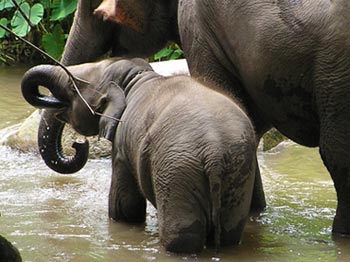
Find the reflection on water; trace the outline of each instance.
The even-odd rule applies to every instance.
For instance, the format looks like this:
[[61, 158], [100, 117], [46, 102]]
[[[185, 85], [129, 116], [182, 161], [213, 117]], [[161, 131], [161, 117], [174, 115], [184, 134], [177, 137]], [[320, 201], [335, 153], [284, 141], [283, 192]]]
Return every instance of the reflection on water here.
[[26, 67], [0, 67], [0, 129], [17, 123], [24, 118], [29, 115], [29, 113], [34, 111], [33, 107], [26, 103], [24, 99], [21, 95], [21, 89], [20, 82]]
[[[166, 253], [159, 242], [156, 211], [149, 205], [146, 225], [136, 226], [110, 222], [107, 213], [107, 201], [111, 169], [109, 160], [90, 160], [85, 168], [74, 175], [61, 175], [49, 170], [38, 156], [29, 154], [21, 154], [0, 146], [0, 234], [4, 235], [18, 247], [24, 260], [33, 262], [64, 261], [84, 262], [89, 261], [210, 261], [350, 261], [350, 240], [333, 241], [331, 235], [331, 226], [336, 204], [335, 194], [332, 182], [318, 155], [317, 149], [310, 149], [298, 146], [292, 143], [285, 143], [269, 153], [259, 153], [259, 160], [269, 208], [258, 217], [248, 222], [241, 245], [233, 248], [225, 248], [217, 255], [211, 250], [206, 250], [199, 255], [187, 256]], [[18, 95], [19, 90], [18, 79], [4, 81], [8, 83], [13, 80], [13, 97], [0, 99], [0, 108], [8, 113], [1, 116], [3, 126], [17, 121], [29, 114], [27, 107]], [[4, 75], [0, 72], [0, 85], [4, 80]], [[8, 109], [10, 104], [17, 108]]]
[[[38, 156], [26, 154], [20, 154], [0, 146], [0, 166], [2, 166], [0, 189], [1, 232], [17, 245], [26, 261], [112, 261], [116, 259], [132, 261], [226, 261], [234, 259], [241, 261], [284, 261], [292, 260], [303, 261], [335, 261], [339, 258], [350, 258], [349, 243], [343, 240], [338, 244], [331, 239], [331, 225], [336, 203], [334, 189], [329, 177], [318, 157], [316, 149], [307, 149], [290, 143], [281, 146], [273, 152], [259, 154], [268, 203], [268, 208], [259, 218], [253, 219], [248, 223], [241, 246], [233, 248], [224, 248], [217, 257], [212, 250], [205, 250], [200, 256], [178, 256], [166, 253], [159, 242], [157, 227], [156, 211], [149, 205], [146, 225], [134, 226], [109, 221], [107, 213], [107, 198], [111, 171], [110, 160], [90, 160], [84, 169], [73, 175], [61, 175], [49, 170]], [[296, 167], [302, 165], [303, 169]]]

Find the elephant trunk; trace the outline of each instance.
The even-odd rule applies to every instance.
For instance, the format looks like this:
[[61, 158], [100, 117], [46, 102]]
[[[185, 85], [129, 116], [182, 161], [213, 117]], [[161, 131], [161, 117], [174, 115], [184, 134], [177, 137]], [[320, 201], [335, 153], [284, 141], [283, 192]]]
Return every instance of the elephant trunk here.
[[[68, 76], [58, 75], [64, 71], [57, 71], [56, 67], [48, 65], [33, 67], [24, 76], [22, 82], [22, 93], [25, 99], [32, 105], [38, 108], [50, 108], [45, 110], [42, 116], [38, 132], [38, 144], [40, 153], [47, 166], [57, 172], [65, 174], [73, 173], [78, 171], [84, 166], [88, 159], [89, 149], [88, 141], [81, 143], [75, 142], [72, 147], [77, 151], [74, 156], [67, 156], [63, 153], [61, 141], [63, 131], [65, 124], [54, 117], [57, 111], [53, 109], [64, 109], [68, 103], [63, 102], [55, 97], [66, 88], [59, 83], [67, 83]], [[39, 92], [39, 85], [48, 88], [55, 96], [50, 96], [44, 95]]]
[[87, 140], [82, 143], [74, 142], [72, 146], [76, 151], [75, 156], [66, 156], [63, 152], [61, 140], [63, 131], [65, 124], [55, 118], [55, 110], [45, 110], [42, 114], [41, 119], [39, 126], [38, 133], [38, 143], [39, 151], [46, 165], [55, 171], [64, 174], [68, 174], [76, 172], [80, 170], [86, 163], [88, 159], [89, 151], [89, 144]]
[[22, 94], [26, 101], [33, 106], [39, 108], [53, 108], [57, 109], [66, 107], [66, 104], [55, 97], [51, 96], [44, 95], [39, 92], [39, 85], [47, 87], [50, 91], [54, 90], [57, 84], [55, 78], [53, 70], [54, 67], [49, 65], [41, 65], [43, 66], [38, 66], [31, 69], [25, 74], [22, 80]]
[[82, 0], [78, 1], [78, 5], [74, 20], [68, 36], [67, 42], [61, 60], [62, 64], [67, 66], [80, 64], [82, 63], [95, 61], [104, 54], [108, 52], [112, 45], [112, 25], [105, 22], [97, 16], [93, 15], [93, 11], [101, 1], [97, 0]]

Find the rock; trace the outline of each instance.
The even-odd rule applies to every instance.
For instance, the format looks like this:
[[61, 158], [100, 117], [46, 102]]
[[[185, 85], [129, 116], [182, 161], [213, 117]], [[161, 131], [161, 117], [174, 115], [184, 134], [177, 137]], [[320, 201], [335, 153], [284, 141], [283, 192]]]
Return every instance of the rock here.
[[22, 259], [19, 252], [17, 248], [10, 243], [10, 242], [0, 235], [0, 262], [21, 262], [22, 260]]
[[36, 110], [21, 124], [16, 125], [5, 129], [0, 132], [4, 133], [1, 143], [10, 147], [13, 149], [18, 150], [25, 153], [29, 152], [38, 153], [37, 136], [38, 125], [40, 120], [40, 111]]
[[[112, 144], [111, 142], [105, 139], [101, 139], [97, 136], [94, 136], [86, 138], [89, 140], [89, 158], [92, 159], [97, 159], [110, 156], [111, 152]], [[74, 150], [71, 146], [74, 141], [84, 141], [85, 137], [80, 135], [76, 132], [68, 125], [66, 125], [64, 131], [63, 130], [62, 144], [65, 153], [71, 155], [75, 153], [75, 148]]]
[[[1, 144], [6, 145], [15, 150], [25, 153], [34, 153], [38, 154], [37, 135], [39, 122], [41, 117], [40, 114], [41, 110], [36, 110], [21, 124], [15, 125], [0, 131], [0, 136], [3, 138], [0, 141]], [[99, 139], [98, 135], [93, 137], [89, 137], [88, 139], [90, 143], [89, 156], [90, 159], [97, 159], [103, 157], [109, 156], [111, 152], [111, 143], [107, 140], [103, 139]], [[65, 153], [69, 155], [74, 154], [75, 150], [71, 146], [74, 141], [85, 139], [74, 131], [69, 125], [66, 125], [63, 134], [62, 141], [62, 145]]]

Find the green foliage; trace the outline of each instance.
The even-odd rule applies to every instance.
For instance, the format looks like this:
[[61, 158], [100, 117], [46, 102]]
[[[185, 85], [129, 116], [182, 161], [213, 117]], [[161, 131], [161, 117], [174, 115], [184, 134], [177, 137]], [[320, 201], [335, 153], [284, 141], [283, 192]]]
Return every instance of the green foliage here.
[[[14, 5], [13, 0], [0, 0], [0, 24], [7, 27], [19, 36], [24, 37], [35, 45], [44, 50], [50, 55], [58, 60], [60, 60], [65, 44], [66, 38], [73, 20], [73, 14], [77, 7], [78, 0], [16, 0], [17, 4], [21, 7], [21, 11]], [[18, 62], [32, 63], [35, 62], [44, 62], [42, 56], [24, 43], [0, 28], [0, 63], [7, 63], [12, 60]], [[159, 52], [149, 59], [151, 61], [160, 61], [177, 59], [183, 57], [183, 53], [177, 44], [173, 44]], [[21, 13], [23, 12], [25, 17]]]
[[[8, 0], [0, 0], [0, 11], [5, 10], [3, 9], [8, 9], [14, 7], [14, 3], [12, 1]], [[20, 1], [20, 0], [16, 2], [19, 4], [21, 4], [23, 1], [24, 0]]]
[[57, 21], [65, 19], [68, 15], [72, 14], [76, 9], [78, 0], [55, 0], [53, 1], [52, 10], [52, 15], [50, 19], [50, 21]]
[[[7, 26], [8, 22], [7, 18], [1, 18], [0, 20], [0, 24], [4, 26]], [[4, 37], [6, 32], [4, 29], [0, 28], [0, 39]]]
[[42, 43], [44, 50], [52, 56], [58, 59], [60, 58], [64, 48], [65, 44], [65, 36], [62, 28], [60, 24], [56, 24], [54, 28], [52, 33], [48, 33], [44, 35], [43, 34]]
[[[32, 24], [32, 25], [36, 25], [42, 20], [44, 12], [44, 10], [43, 6], [39, 3], [34, 4], [31, 8], [27, 2], [23, 2], [20, 6], [23, 11], [25, 16], [29, 19]], [[16, 10], [13, 16], [11, 21], [11, 25], [13, 32], [22, 37], [27, 35], [31, 29], [30, 25], [20, 12]]]
[[178, 59], [183, 57], [183, 52], [177, 44], [173, 44], [169, 46], [168, 47], [161, 50], [157, 53], [151, 58], [151, 61], [158, 61], [173, 60]]
[[[60, 60], [65, 44], [65, 40], [73, 20], [73, 14], [76, 9], [78, 0], [16, 0], [25, 16], [17, 9], [12, 0], [0, 0], [0, 24], [7, 27], [19, 36], [24, 37], [40, 48], [45, 50], [49, 54], [55, 58]], [[26, 45], [0, 28], [0, 62], [7, 62], [11, 60], [22, 62], [29, 62], [29, 63], [43, 59], [43, 57]], [[28, 23], [28, 18], [31, 24]]]

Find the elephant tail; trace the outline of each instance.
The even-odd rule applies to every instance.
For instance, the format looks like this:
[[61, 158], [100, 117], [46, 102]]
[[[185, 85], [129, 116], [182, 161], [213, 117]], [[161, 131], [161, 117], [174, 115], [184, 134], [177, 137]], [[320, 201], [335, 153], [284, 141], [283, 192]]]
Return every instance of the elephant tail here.
[[221, 198], [222, 184], [220, 172], [215, 167], [212, 171], [214, 172], [209, 172], [209, 181], [210, 193], [212, 208], [211, 213], [211, 217], [214, 230], [214, 245], [216, 252], [218, 252], [220, 247], [221, 231], [221, 220], [220, 216], [221, 206]]

